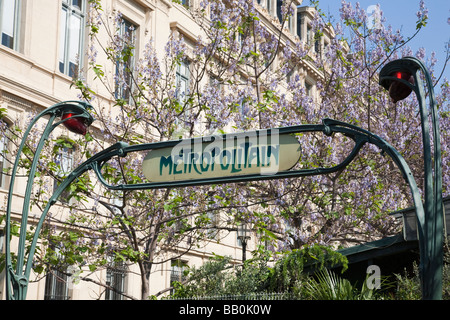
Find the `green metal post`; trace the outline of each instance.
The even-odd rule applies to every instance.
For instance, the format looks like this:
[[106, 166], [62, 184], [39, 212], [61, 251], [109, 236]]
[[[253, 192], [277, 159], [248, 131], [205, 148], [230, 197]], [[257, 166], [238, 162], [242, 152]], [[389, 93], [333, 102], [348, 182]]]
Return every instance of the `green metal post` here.
[[[25, 132], [23, 138], [19, 147], [12, 171], [6, 211], [5, 243], [6, 263], [6, 295], [8, 300], [23, 300], [26, 296], [29, 278], [30, 270], [24, 272], [25, 248], [26, 234], [32, 187], [35, 174], [40, 155], [46, 141], [53, 130], [59, 125], [69, 119], [61, 120], [55, 123], [56, 118], [61, 117], [64, 113], [70, 112], [76, 114], [72, 118], [82, 117], [86, 124], [90, 125], [93, 120], [92, 116], [88, 113], [88, 109], [92, 108], [89, 104], [78, 101], [66, 101], [54, 105], [46, 109], [36, 116], [32, 121]], [[49, 119], [39, 141], [31, 164], [24, 196], [18, 249], [17, 254], [16, 269], [13, 268], [10, 245], [11, 233], [11, 209], [13, 198], [14, 184], [19, 164], [20, 158], [28, 136], [36, 123], [45, 116], [49, 116]], [[35, 248], [35, 244], [30, 249], [34, 252]], [[32, 255], [29, 255], [29, 260], [32, 260]]]
[[[434, 93], [431, 76], [421, 60], [413, 57], [406, 57], [401, 59], [390, 62], [384, 66], [380, 72], [380, 84], [389, 91], [392, 81], [397, 81], [410, 88], [414, 91], [418, 99], [421, 119], [424, 165], [424, 198], [425, 216], [424, 225], [419, 224], [419, 228], [423, 228], [422, 232], [424, 236], [419, 238], [421, 252], [422, 296], [424, 300], [442, 300], [442, 277], [444, 232], [443, 221], [444, 216], [442, 194], [442, 181], [441, 150], [439, 122]], [[407, 72], [413, 76], [414, 83], [393, 76], [395, 72]], [[422, 79], [420, 75], [421, 71], [423, 73], [429, 96], [429, 111], [426, 107], [426, 96]], [[433, 145], [432, 151], [429, 118], [431, 112], [431, 117]]]

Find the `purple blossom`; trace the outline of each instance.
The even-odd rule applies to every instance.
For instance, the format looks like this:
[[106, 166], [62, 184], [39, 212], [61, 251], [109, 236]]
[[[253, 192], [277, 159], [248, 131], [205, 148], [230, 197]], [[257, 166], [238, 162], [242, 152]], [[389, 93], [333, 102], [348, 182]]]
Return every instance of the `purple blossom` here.
[[[420, 121], [416, 115], [417, 101], [413, 95], [393, 106], [385, 91], [379, 86], [377, 76], [382, 63], [413, 53], [411, 49], [401, 45], [405, 38], [401, 32], [383, 24], [382, 28], [362, 29], [368, 18], [362, 7], [342, 1], [341, 20], [334, 27], [336, 36], [321, 59], [311, 57], [306, 43], [291, 38], [280, 45], [277, 36], [267, 30], [253, 1], [243, 0], [229, 3], [203, 0], [199, 8], [209, 10], [193, 12], [193, 18], [203, 22], [202, 35], [188, 41], [174, 33], [168, 40], [163, 52], [158, 56], [154, 41], [148, 41], [138, 54], [131, 72], [136, 83], [131, 86], [132, 99], [117, 105], [104, 103], [103, 99], [96, 99], [96, 115], [100, 137], [88, 145], [89, 152], [93, 155], [118, 140], [136, 143], [167, 140], [181, 133], [187, 137], [201, 136], [223, 132], [259, 129], [308, 123], [319, 124], [325, 116], [350, 123], [371, 131], [390, 142], [410, 163], [417, 181], [422, 181], [423, 173], [420, 155], [422, 151]], [[410, 205], [410, 194], [394, 163], [375, 146], [368, 144], [360, 151], [358, 156], [346, 169], [328, 176], [320, 175], [299, 178], [256, 182], [251, 185], [224, 185], [135, 192], [128, 195], [124, 216], [130, 219], [130, 227], [137, 227], [144, 237], [165, 239], [175, 236], [176, 227], [168, 221], [193, 217], [219, 208], [231, 225], [239, 218], [244, 218], [258, 226], [277, 233], [280, 240], [277, 251], [296, 245], [315, 243], [330, 244], [357, 231], [372, 237], [384, 236], [378, 232], [380, 224], [386, 234], [398, 232], [382, 214]], [[317, 133], [297, 136], [302, 152], [297, 168], [329, 167], [340, 163], [352, 149], [354, 142], [340, 133], [330, 137]], [[450, 128], [449, 113], [450, 85], [445, 79], [440, 85], [437, 101], [439, 105], [443, 162], [444, 195], [450, 194]], [[107, 168], [113, 173], [107, 178], [116, 183], [146, 181], [139, 169], [144, 154], [130, 155], [125, 158], [109, 160]], [[115, 101], [115, 84], [130, 88], [124, 73], [104, 68], [111, 77], [100, 77], [86, 88], [93, 91], [100, 82], [109, 92], [111, 101]], [[189, 82], [186, 101], [180, 101], [177, 96], [178, 67], [189, 58]], [[112, 194], [96, 185], [101, 192], [92, 195], [96, 215], [104, 214], [103, 219], [92, 219], [91, 226], [104, 230], [108, 216], [98, 204]], [[105, 46], [112, 61], [119, 56], [130, 37], [116, 33]], [[100, 63], [97, 45], [93, 36], [87, 54], [88, 65], [91, 69]], [[115, 225], [94, 242], [105, 241], [111, 248], [120, 240]], [[95, 14], [90, 16], [90, 25], [107, 28], [97, 7], [91, 7]], [[428, 55], [423, 48], [415, 54], [433, 68], [436, 64], [435, 54]], [[313, 79], [318, 98], [309, 95], [304, 80], [308, 76]], [[312, 22], [315, 31], [325, 30], [326, 25], [321, 17]], [[426, 17], [428, 13], [421, 1], [418, 17]], [[121, 22], [122, 16], [119, 12], [110, 22], [116, 25]], [[31, 137], [31, 146], [35, 145], [38, 130]], [[341, 41], [345, 34], [350, 34], [349, 43]], [[261, 201], [266, 201], [267, 207], [260, 206]], [[285, 5], [282, 12], [290, 15]]]

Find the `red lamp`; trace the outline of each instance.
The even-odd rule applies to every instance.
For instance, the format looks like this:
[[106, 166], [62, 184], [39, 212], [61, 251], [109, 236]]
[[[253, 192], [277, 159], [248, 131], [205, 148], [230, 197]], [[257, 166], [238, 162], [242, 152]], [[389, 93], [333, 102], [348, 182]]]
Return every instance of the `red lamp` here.
[[[398, 81], [392, 81], [389, 87], [389, 94], [393, 101], [395, 103], [408, 97], [412, 90], [410, 87], [403, 83]], [[412, 84], [414, 84], [414, 80], [413, 76], [409, 73], [407, 72], [397, 71], [392, 75], [398, 79], [400, 79], [405, 80]]]
[[70, 131], [79, 134], [84, 135], [87, 133], [87, 129], [88, 125], [85, 123], [85, 119], [81, 117], [72, 117], [76, 114], [70, 113], [66, 113], [62, 115], [62, 120], [66, 120], [63, 123], [66, 128]]

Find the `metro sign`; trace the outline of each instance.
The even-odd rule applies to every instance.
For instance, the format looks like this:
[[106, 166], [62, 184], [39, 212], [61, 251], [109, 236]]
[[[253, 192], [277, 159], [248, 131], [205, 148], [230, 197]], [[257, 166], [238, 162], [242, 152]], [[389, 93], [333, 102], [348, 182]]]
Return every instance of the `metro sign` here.
[[150, 150], [144, 160], [142, 167], [145, 177], [151, 182], [164, 182], [239, 176], [244, 175], [271, 175], [288, 170], [296, 165], [301, 155], [301, 148], [299, 142], [295, 136], [290, 134], [280, 134], [277, 129], [271, 129], [249, 132], [228, 134], [220, 136], [213, 136], [202, 138], [180, 140], [175, 146]]

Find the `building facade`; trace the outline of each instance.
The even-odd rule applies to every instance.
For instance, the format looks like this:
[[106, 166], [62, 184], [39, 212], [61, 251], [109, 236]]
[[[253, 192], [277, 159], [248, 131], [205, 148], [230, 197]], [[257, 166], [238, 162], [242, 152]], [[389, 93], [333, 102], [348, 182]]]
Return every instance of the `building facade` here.
[[[86, 27], [88, 19], [93, 19], [89, 14], [89, 1], [85, 0], [0, 0], [0, 30], [1, 34], [0, 57], [0, 106], [5, 116], [1, 119], [4, 132], [14, 126], [25, 126], [31, 117], [53, 104], [63, 101], [80, 99], [79, 92], [72, 86], [73, 78], [89, 68], [86, 56], [90, 51], [88, 38], [89, 32]], [[200, 28], [190, 12], [200, 7], [200, 0], [173, 1], [165, 0], [103, 0], [103, 8], [111, 12], [121, 12], [123, 18], [120, 24], [120, 32], [132, 34], [135, 42], [133, 59], [138, 59], [147, 42], [152, 41], [159, 57], [164, 56], [165, 44], [170, 37], [182, 37], [187, 43], [196, 41]], [[55, 270], [44, 276], [33, 274], [28, 292], [28, 299], [125, 299], [129, 297], [140, 297], [140, 280], [135, 266], [118, 265], [113, 268], [108, 268], [90, 273], [92, 282], [78, 281], [77, 274], [70, 276]], [[182, 281], [186, 267], [201, 265], [216, 253], [225, 256], [231, 256], [237, 264], [242, 261], [242, 244], [235, 231], [228, 232], [220, 231], [212, 235], [203, 246], [191, 249], [188, 253], [156, 265], [151, 271], [150, 294], [156, 294], [169, 288], [173, 280]], [[318, 40], [312, 33], [311, 22], [314, 18], [314, 8], [301, 7], [301, 2], [291, 1], [293, 13], [281, 33], [283, 41], [300, 39], [311, 46], [311, 57], [319, 56], [326, 49], [333, 30], [329, 30]], [[14, 155], [7, 151], [12, 149], [12, 143], [3, 133], [0, 142], [0, 203], [3, 216], [10, 181], [6, 170], [11, 167]], [[273, 32], [280, 28], [281, 1], [267, 0], [255, 0], [255, 6], [264, 24]], [[292, 70], [303, 79], [307, 93], [316, 98], [315, 79], [321, 75], [311, 62], [304, 61]], [[26, 177], [21, 175], [15, 183], [12, 213], [14, 220], [20, 220]], [[181, 64], [176, 74], [180, 98], [189, 85], [188, 65]], [[68, 148], [61, 150], [60, 162], [67, 172], [73, 168], [75, 154]], [[127, 87], [131, 86], [127, 78], [115, 86], [115, 94], [128, 100]], [[99, 87], [95, 89], [103, 103], [111, 105], [108, 89]], [[5, 299], [4, 270], [0, 276], [0, 299]], [[97, 85], [92, 79], [96, 77], [92, 70], [83, 75], [93, 86]], [[257, 244], [257, 237], [252, 235], [247, 248], [249, 253]], [[58, 128], [58, 134], [64, 136], [72, 135], [65, 128]], [[98, 59], [99, 63], [109, 64], [100, 51]], [[127, 65], [115, 67], [116, 73], [126, 70]], [[0, 227], [0, 239], [3, 239], [4, 222]], [[107, 287], [97, 286], [96, 281], [106, 283]], [[63, 203], [58, 205], [62, 213], [66, 209]], [[29, 221], [34, 224], [38, 213]], [[180, 254], [185, 249], [181, 245]]]

